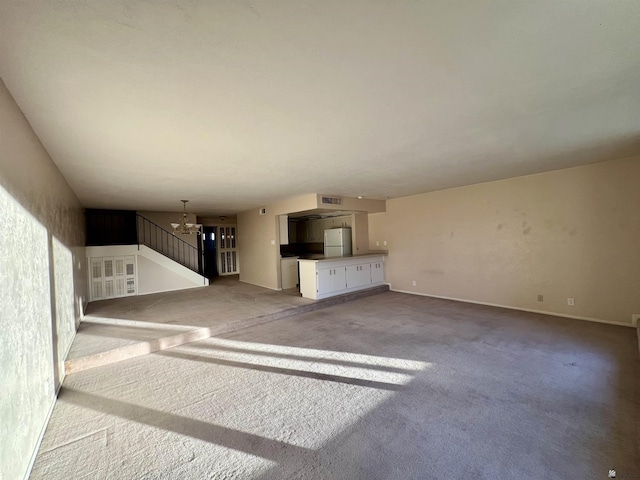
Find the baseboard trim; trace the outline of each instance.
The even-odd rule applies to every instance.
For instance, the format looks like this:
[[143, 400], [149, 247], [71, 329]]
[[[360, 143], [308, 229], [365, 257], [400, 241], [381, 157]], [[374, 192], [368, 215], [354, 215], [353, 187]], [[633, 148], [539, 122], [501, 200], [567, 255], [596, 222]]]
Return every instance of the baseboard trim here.
[[581, 320], [618, 326], [629, 327], [633, 328], [632, 324], [588, 317], [571, 315], [560, 313], [530, 309], [498, 304], [470, 300], [444, 296], [435, 295], [390, 288], [391, 291], [401, 293], [428, 297], [480, 305], [495, 307], [546, 315]]
[[[193, 285], [195, 286], [183, 287], [174, 288], [163, 290], [146, 292], [142, 293], [138, 293], [135, 295], [140, 296], [151, 295], [161, 293], [180, 291], [188, 290], [198, 288], [202, 288], [207, 286], [209, 285]], [[109, 299], [103, 299], [106, 300], [111, 300], [111, 298], [107, 298]], [[122, 297], [113, 297], [116, 298], [124, 298]]]
[[24, 480], [28, 480], [31, 475], [31, 473], [36, 461], [37, 455], [39, 453], [41, 444], [43, 439], [50, 420], [55, 406], [57, 402], [57, 398], [62, 385], [62, 381], [56, 391], [52, 400], [42, 428], [39, 436], [29, 464], [24, 477]]
[[260, 284], [249, 282], [243, 280], [239, 280], [240, 282], [259, 287], [274, 291], [280, 291], [283, 289], [279, 288], [275, 288], [273, 287]]

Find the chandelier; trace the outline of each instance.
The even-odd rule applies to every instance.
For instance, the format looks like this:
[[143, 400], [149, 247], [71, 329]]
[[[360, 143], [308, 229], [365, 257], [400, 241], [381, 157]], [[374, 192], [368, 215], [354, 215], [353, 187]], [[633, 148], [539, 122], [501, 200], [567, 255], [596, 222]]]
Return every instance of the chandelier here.
[[184, 211], [180, 220], [180, 223], [171, 223], [173, 230], [173, 234], [191, 234], [195, 233], [199, 235], [201, 234], [200, 229], [202, 225], [200, 224], [188, 223], [188, 218], [186, 210], [186, 205], [189, 200], [180, 200], [183, 204]]

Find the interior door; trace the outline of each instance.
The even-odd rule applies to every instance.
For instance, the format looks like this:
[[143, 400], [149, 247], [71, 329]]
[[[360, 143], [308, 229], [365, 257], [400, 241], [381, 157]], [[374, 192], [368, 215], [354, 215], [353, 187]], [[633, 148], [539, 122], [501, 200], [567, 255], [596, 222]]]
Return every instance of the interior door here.
[[90, 296], [92, 301], [96, 300], [120, 297], [125, 296], [136, 295], [136, 283], [135, 260], [135, 256], [126, 256], [122, 257], [99, 257], [90, 259], [90, 275], [91, 289]]
[[222, 276], [225, 275], [239, 274], [239, 262], [237, 248], [236, 225], [219, 226], [218, 259], [218, 274]]
[[204, 276], [211, 279], [218, 275], [217, 260], [217, 234], [218, 227], [203, 227], [203, 248], [204, 270]]

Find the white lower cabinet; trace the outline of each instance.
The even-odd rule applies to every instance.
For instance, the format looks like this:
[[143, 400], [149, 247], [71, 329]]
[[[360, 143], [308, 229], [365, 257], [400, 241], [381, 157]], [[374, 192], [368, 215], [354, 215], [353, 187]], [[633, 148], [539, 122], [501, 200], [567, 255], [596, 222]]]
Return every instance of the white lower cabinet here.
[[316, 293], [320, 295], [325, 295], [337, 291], [346, 289], [346, 280], [345, 267], [337, 267], [335, 268], [322, 268], [317, 270], [317, 282]]
[[375, 262], [370, 265], [371, 269], [371, 283], [384, 283], [384, 271], [382, 262]]
[[347, 288], [358, 287], [371, 284], [371, 264], [367, 263], [366, 264], [354, 265], [346, 266], [347, 282]]
[[298, 266], [297, 257], [287, 257], [281, 259], [281, 277], [282, 289], [289, 289], [294, 288], [299, 284], [298, 277]]
[[383, 284], [384, 280], [383, 256], [370, 256], [347, 257], [338, 259], [322, 260], [299, 260], [300, 280], [300, 292], [304, 298], [320, 299], [364, 289]]

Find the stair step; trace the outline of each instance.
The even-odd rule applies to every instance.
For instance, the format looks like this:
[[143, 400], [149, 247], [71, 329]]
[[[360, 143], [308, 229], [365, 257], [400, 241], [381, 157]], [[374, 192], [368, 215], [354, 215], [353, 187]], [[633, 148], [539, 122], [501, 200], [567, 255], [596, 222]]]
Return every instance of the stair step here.
[[[229, 333], [254, 326], [321, 309], [362, 298], [383, 293], [389, 290], [388, 284], [372, 288], [316, 301], [312, 303], [291, 308], [278, 312], [251, 318], [234, 321], [226, 324], [193, 329], [188, 331], [151, 340], [139, 342], [91, 355], [65, 360], [65, 374], [68, 375], [159, 351], [202, 340], [210, 337]], [[126, 323], [138, 323], [133, 320]]]

